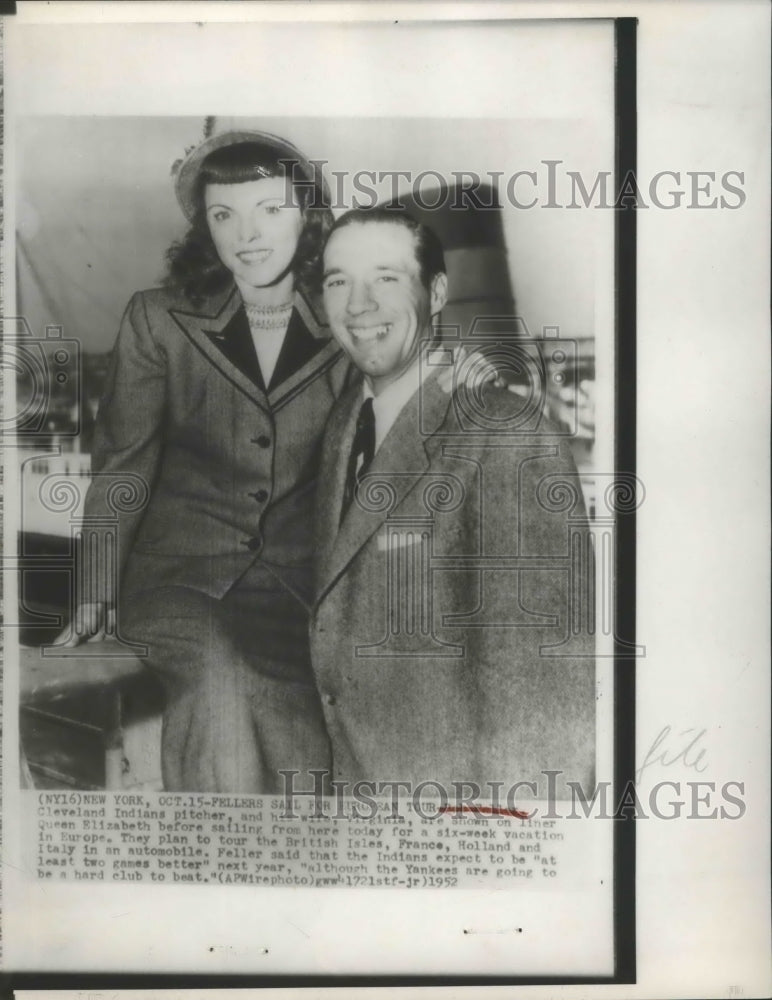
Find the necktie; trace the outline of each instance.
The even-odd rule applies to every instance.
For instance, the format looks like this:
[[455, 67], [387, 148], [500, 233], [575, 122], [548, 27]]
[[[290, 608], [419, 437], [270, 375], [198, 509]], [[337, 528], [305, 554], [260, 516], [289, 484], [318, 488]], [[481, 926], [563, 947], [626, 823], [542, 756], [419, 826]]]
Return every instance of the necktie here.
[[352, 502], [358, 485], [372, 461], [375, 450], [375, 418], [373, 408], [373, 400], [371, 396], [364, 401], [361, 407], [356, 426], [356, 430], [348, 463], [341, 516], [342, 520]]

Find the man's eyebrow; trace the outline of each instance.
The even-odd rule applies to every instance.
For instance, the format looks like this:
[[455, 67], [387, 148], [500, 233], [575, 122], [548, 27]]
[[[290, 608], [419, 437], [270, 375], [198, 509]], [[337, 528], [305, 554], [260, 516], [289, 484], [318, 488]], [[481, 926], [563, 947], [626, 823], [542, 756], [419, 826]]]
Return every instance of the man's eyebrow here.
[[[379, 271], [392, 271], [405, 272], [406, 269], [396, 264], [381, 264], [379, 265], [375, 265], [374, 270]], [[337, 267], [332, 267], [334, 268], [325, 269], [323, 273], [323, 278], [326, 278], [331, 275], [344, 273], [344, 269]]]

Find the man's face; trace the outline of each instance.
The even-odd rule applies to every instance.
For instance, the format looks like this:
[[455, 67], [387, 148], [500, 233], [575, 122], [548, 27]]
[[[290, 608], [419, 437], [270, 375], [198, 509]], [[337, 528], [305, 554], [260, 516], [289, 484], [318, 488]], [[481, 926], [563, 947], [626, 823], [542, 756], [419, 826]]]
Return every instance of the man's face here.
[[446, 299], [446, 278], [444, 274], [435, 275], [428, 290], [421, 282], [413, 233], [398, 223], [378, 221], [351, 224], [333, 233], [325, 249], [323, 290], [325, 306], [333, 334], [354, 363], [368, 376], [375, 393], [395, 380], [417, 359], [421, 339], [430, 334], [432, 316], [439, 312]]

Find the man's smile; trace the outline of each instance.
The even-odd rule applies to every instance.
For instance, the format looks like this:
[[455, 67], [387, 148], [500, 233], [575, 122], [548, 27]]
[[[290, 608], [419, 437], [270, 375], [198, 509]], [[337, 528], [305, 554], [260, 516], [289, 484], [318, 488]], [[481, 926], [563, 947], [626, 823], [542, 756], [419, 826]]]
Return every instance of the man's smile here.
[[355, 344], [368, 344], [385, 338], [391, 329], [392, 323], [384, 323], [370, 326], [360, 326], [348, 325], [347, 330]]

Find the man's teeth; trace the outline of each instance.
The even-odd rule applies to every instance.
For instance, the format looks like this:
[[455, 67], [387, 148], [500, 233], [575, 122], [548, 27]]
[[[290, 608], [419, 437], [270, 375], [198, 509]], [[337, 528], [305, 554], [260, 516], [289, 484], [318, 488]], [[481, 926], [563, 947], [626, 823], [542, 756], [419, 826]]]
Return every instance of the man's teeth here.
[[350, 327], [349, 331], [352, 337], [358, 341], [370, 341], [384, 338], [390, 330], [391, 324], [384, 324], [377, 326], [363, 328], [359, 327]]

